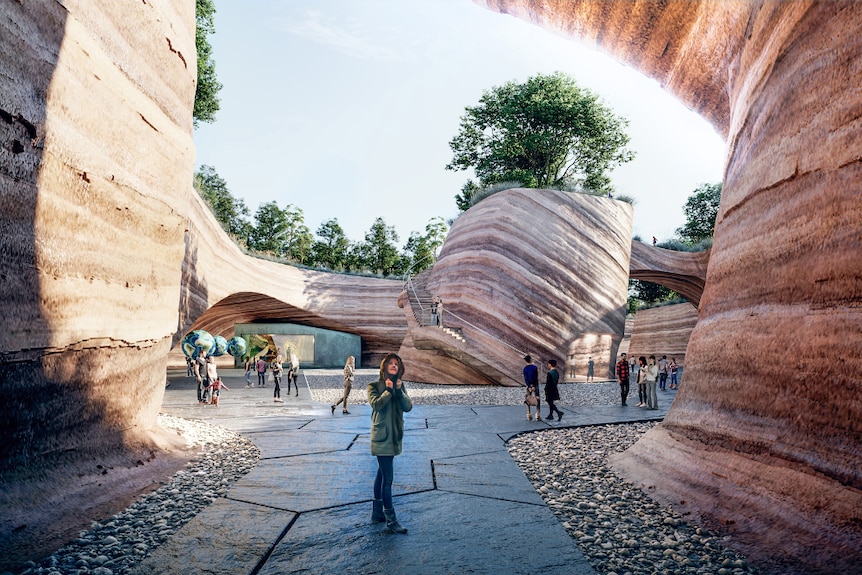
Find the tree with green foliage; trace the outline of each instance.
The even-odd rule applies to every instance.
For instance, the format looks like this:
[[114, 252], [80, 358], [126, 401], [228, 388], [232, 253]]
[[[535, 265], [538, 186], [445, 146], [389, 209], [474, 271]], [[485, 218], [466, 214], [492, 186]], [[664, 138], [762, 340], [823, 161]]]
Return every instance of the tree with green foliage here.
[[249, 210], [242, 199], [234, 197], [230, 192], [224, 179], [220, 177], [212, 166], [202, 165], [194, 176], [194, 187], [206, 202], [225, 230], [236, 238], [242, 245], [247, 245], [251, 226], [248, 220]]
[[630, 280], [630, 293], [638, 300], [647, 304], [653, 304], [674, 299], [679, 297], [674, 291], [655, 283], [641, 280]]
[[343, 229], [335, 218], [322, 222], [315, 235], [320, 239], [314, 241], [312, 245], [312, 265], [336, 271], [340, 271], [348, 268], [348, 256], [350, 243]]
[[454, 171], [472, 169], [479, 180], [478, 184], [468, 182], [456, 202], [462, 208], [477, 190], [502, 181], [518, 181], [523, 187], [571, 189], [578, 187], [603, 195], [613, 191], [608, 172], [615, 167], [633, 159], [634, 154], [626, 148], [630, 138], [625, 131], [629, 121], [617, 115], [600, 101], [598, 96], [581, 87], [569, 76], [559, 72], [551, 75], [537, 75], [520, 84], [512, 82], [485, 92], [477, 106], [468, 107], [461, 119], [459, 132], [449, 143], [454, 155], [446, 169]]
[[633, 314], [639, 309], [651, 307], [662, 304], [665, 302], [684, 301], [682, 297], [674, 291], [661, 285], [643, 280], [629, 279], [629, 285], [627, 307], [627, 312]]
[[415, 231], [411, 233], [402, 251], [402, 267], [406, 273], [414, 275], [432, 266], [436, 262], [438, 250], [444, 242], [448, 227], [442, 217], [433, 217], [426, 225], [424, 234]]
[[383, 218], [378, 216], [365, 236], [365, 241], [362, 251], [363, 267], [372, 272], [386, 276], [401, 273], [402, 260], [399, 256], [397, 247], [398, 235], [393, 226], [387, 226]]
[[437, 257], [439, 248], [442, 247], [449, 229], [442, 217], [437, 216], [433, 218], [426, 224], [424, 237], [432, 254], [435, 261]]
[[267, 253], [280, 257], [282, 253], [287, 227], [286, 215], [278, 206], [276, 202], [272, 201], [259, 205], [254, 217], [254, 226], [249, 238], [249, 247], [255, 251]]
[[706, 239], [712, 238], [717, 217], [722, 189], [722, 183], [708, 184], [704, 183], [694, 190], [693, 194], [689, 197], [684, 206], [684, 213], [686, 217], [686, 223], [675, 231], [682, 241], [690, 245], [696, 244]]
[[291, 204], [288, 204], [283, 211], [285, 218], [285, 232], [282, 247], [282, 256], [297, 263], [307, 264], [311, 261], [313, 238], [309, 228], [305, 225], [303, 210]]
[[215, 69], [215, 63], [212, 56], [212, 48], [209, 42], [208, 36], [215, 33], [214, 17], [216, 12], [214, 0], [196, 0], [196, 31], [197, 71], [197, 82], [193, 112], [194, 126], [198, 126], [200, 122], [210, 123], [215, 121], [215, 115], [220, 107], [218, 93], [223, 86], [217, 80]]
[[404, 246], [402, 253], [402, 258], [403, 262], [401, 267], [409, 274], [414, 275], [428, 268], [434, 263], [433, 258], [433, 253], [427, 237], [413, 230]]
[[457, 207], [461, 212], [468, 210], [474, 204], [474, 200], [479, 192], [481, 192], [483, 188], [471, 179], [464, 184], [461, 189], [461, 193], [456, 195], [455, 199]]

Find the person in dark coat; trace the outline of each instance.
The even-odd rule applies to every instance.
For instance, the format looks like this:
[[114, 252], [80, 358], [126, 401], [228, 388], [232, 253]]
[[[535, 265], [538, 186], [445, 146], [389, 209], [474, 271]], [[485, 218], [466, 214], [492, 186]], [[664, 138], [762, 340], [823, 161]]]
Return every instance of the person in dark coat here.
[[397, 354], [389, 353], [381, 363], [379, 380], [369, 384], [367, 390], [368, 402], [372, 409], [370, 445], [371, 454], [377, 457], [378, 469], [373, 488], [373, 505], [372, 520], [376, 522], [386, 522], [387, 530], [394, 533], [407, 534], [407, 529], [401, 526], [397, 519], [392, 500], [392, 485], [394, 477], [394, 457], [401, 453], [404, 430], [403, 412], [412, 411], [412, 402], [402, 381], [404, 370], [403, 362]]
[[559, 379], [559, 373], [556, 368], [557, 362], [553, 359], [547, 361], [548, 370], [546, 378], [545, 391], [545, 398], [549, 408], [548, 420], [553, 421], [553, 416], [556, 411], [557, 415], [557, 419], [559, 422], [564, 414], [556, 407], [555, 402], [560, 399], [558, 387]]

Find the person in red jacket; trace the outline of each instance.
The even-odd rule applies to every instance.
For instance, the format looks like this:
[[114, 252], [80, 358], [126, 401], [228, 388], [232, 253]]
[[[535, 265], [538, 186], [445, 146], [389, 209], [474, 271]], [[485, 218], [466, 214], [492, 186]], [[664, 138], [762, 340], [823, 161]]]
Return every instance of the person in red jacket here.
[[220, 378], [216, 378], [206, 389], [211, 391], [212, 395], [211, 404], [217, 406], [219, 405], [220, 390], [223, 389], [229, 390], [229, 388], [224, 384]]
[[627, 406], [626, 402], [629, 391], [630, 382], [629, 381], [629, 367], [626, 353], [622, 353], [619, 360], [616, 365], [616, 374], [620, 388], [622, 406]]

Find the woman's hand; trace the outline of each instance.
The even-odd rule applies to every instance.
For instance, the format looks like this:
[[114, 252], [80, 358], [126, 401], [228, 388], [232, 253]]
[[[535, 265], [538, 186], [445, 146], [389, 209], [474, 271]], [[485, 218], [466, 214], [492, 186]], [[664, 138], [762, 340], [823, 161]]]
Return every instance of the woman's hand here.
[[398, 379], [396, 383], [395, 382], [395, 386], [398, 390], [399, 389], [402, 387], [402, 380]]
[[387, 378], [385, 381], [385, 384], [386, 388], [391, 389], [393, 388], [393, 384], [392, 380]]

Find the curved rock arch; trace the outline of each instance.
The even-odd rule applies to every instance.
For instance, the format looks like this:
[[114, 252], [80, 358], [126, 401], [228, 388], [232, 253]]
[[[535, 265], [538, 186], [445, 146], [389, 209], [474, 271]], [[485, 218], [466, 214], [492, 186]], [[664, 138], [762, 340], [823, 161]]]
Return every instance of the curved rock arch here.
[[706, 273], [709, 260], [709, 251], [692, 253], [686, 252], [681, 252], [648, 246], [638, 241], [633, 241], [631, 250], [630, 271], [631, 278], [650, 282], [661, 285], [676, 292], [697, 307], [700, 301], [706, 282]]

